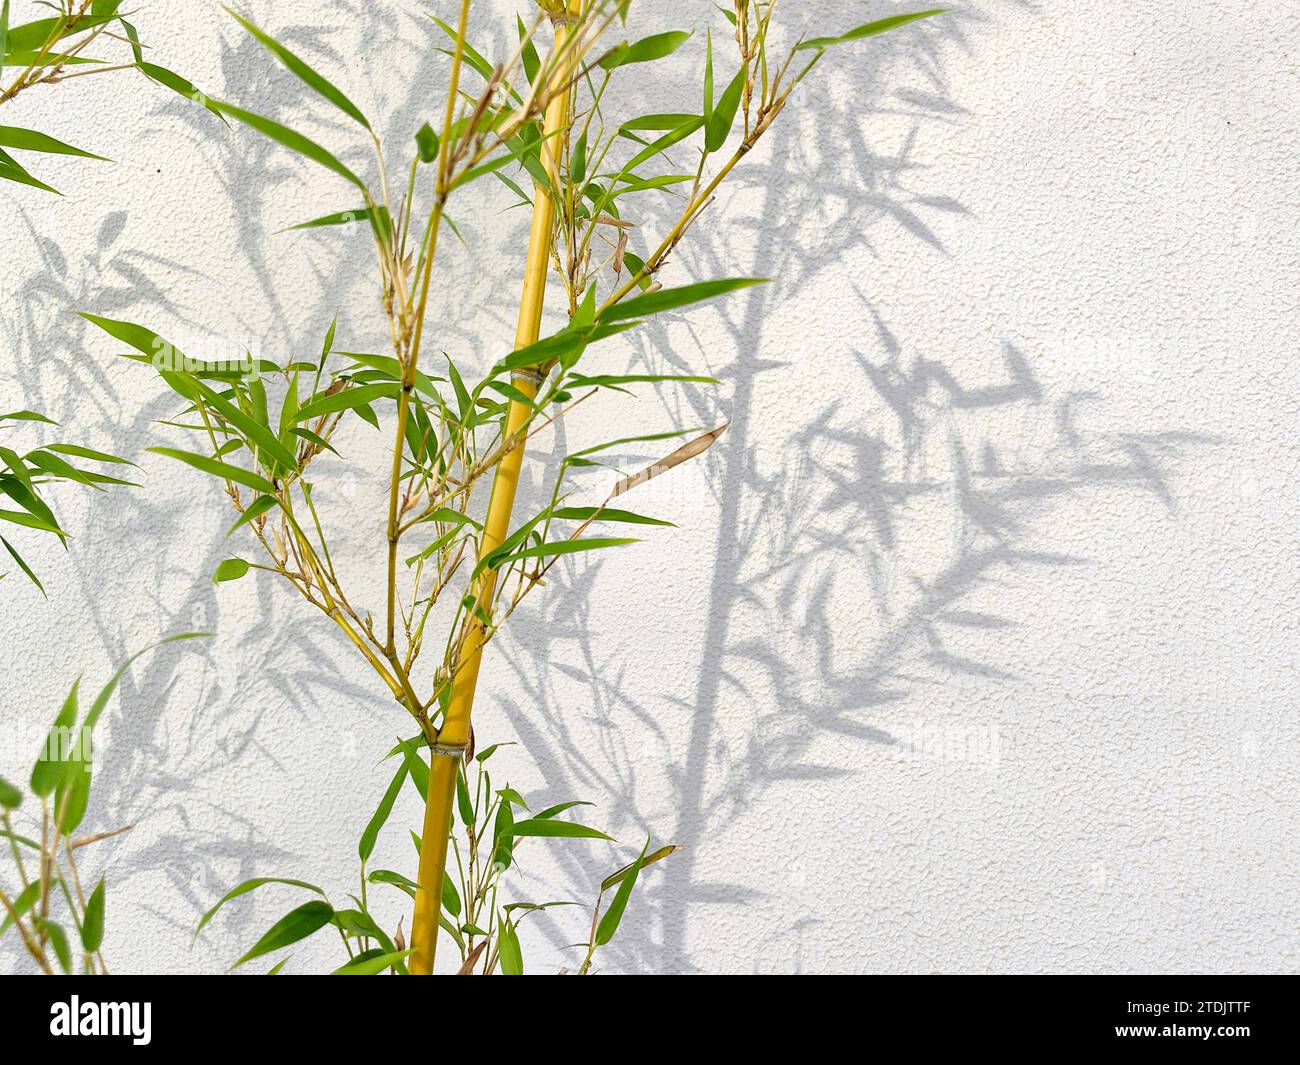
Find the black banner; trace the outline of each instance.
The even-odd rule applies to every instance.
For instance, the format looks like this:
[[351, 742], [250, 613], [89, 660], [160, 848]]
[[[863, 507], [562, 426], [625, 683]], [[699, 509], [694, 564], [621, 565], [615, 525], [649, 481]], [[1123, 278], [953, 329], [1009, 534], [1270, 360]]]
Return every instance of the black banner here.
[[439, 1041], [488, 1038], [496, 1053], [554, 1049], [569, 1041], [604, 1053], [622, 1045], [664, 1050], [673, 1043], [761, 1043], [769, 1026], [780, 1029], [781, 1041], [835, 1037], [868, 1050], [901, 1044], [916, 1049], [1106, 1049], [1129, 1045], [1141, 1051], [1234, 1053], [1243, 1049], [1294, 1052], [1296, 983], [1279, 977], [878, 976], [843, 979], [752, 978], [724, 989], [701, 986], [684, 994], [680, 982], [631, 978], [568, 979], [561, 987], [509, 984], [484, 988], [475, 981], [428, 982], [403, 979], [259, 978], [217, 977], [7, 978], [0, 985], [6, 1044], [89, 1050], [99, 1043], [125, 1053], [305, 1050], [318, 1047], [337, 1055], [351, 1048], [434, 1050]]

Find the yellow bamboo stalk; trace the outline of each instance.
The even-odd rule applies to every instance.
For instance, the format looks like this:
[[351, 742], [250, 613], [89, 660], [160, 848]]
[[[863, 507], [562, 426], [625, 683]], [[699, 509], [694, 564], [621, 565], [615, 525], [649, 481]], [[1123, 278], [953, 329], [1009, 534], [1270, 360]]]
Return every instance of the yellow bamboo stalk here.
[[[409, 970], [412, 975], [432, 974], [435, 957], [453, 797], [460, 756], [468, 744], [471, 715], [484, 642], [484, 629], [476, 618], [471, 618], [452, 686], [447, 712], [432, 752], [413, 921]], [[515, 345], [518, 350], [538, 341], [554, 230], [555, 210], [549, 192], [535, 185], [534, 203]], [[520, 401], [510, 401], [504, 439], [520, 441], [503, 456], [496, 468], [482, 538], [480, 558], [495, 550], [507, 538], [524, 452], [523, 429], [532, 409]], [[542, 162], [554, 189], [560, 186], [555, 147], [569, 121], [569, 91], [553, 95], [547, 106], [543, 128]], [[495, 591], [496, 571], [486, 568], [475, 583], [475, 602], [487, 608]], [[543, 8], [557, 7], [555, 41], [557, 54], [562, 49], [568, 32], [562, 6], [542, 4]], [[558, 65], [551, 85], [566, 85], [573, 74], [572, 58]], [[522, 375], [513, 384], [531, 399], [536, 393], [537, 381]], [[579, 15], [580, 0], [568, 0], [568, 16]]]

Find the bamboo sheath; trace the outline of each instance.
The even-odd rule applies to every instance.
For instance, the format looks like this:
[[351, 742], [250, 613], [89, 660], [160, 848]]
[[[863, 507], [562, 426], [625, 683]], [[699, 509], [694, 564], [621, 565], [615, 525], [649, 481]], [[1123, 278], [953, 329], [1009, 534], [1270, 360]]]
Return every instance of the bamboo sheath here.
[[[473, 617], [454, 676], [447, 712], [437, 738], [444, 753], [435, 752], [431, 760], [413, 920], [409, 972], [414, 975], [431, 975], [435, 958], [449, 831], [459, 756], [469, 740], [471, 714], [484, 644], [484, 629]], [[538, 341], [556, 217], [553, 202], [547, 191], [535, 185], [534, 203], [515, 344], [516, 351]], [[519, 438], [519, 443], [503, 456], [495, 471], [479, 558], [498, 548], [508, 534], [524, 453], [523, 428], [532, 410], [522, 402], [509, 402], [505, 440]], [[550, 100], [544, 118], [542, 160], [553, 187], [559, 188], [559, 173], [553, 145], [560, 143], [569, 119], [569, 92], [560, 92]], [[475, 584], [475, 601], [486, 609], [493, 599], [497, 571], [485, 568]], [[512, 384], [531, 399], [536, 393], [537, 381], [521, 375]], [[572, 61], [560, 64], [553, 84], [566, 84], [572, 75]], [[556, 20], [556, 51], [562, 47], [567, 33], [563, 20]], [[578, 0], [570, 0], [569, 13], [577, 14]]]

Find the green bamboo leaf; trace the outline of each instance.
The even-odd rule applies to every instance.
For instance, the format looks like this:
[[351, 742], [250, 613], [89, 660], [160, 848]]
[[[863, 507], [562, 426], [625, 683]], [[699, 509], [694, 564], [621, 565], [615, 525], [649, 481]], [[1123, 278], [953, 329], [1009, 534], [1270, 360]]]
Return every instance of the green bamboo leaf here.
[[54, 949], [55, 954], [61, 968], [65, 974], [71, 974], [71, 953], [66, 933], [58, 923], [36, 915], [33, 920], [36, 927], [47, 935]]
[[59, 423], [40, 413], [26, 410], [19, 410], [0, 415], [0, 421], [7, 420], [30, 421], [35, 421], [53, 425], [58, 425]]
[[335, 970], [331, 975], [373, 975], [394, 967], [411, 953], [409, 949], [398, 952], [368, 951]]
[[718, 379], [704, 376], [665, 374], [600, 375], [592, 376], [580, 374], [574, 374], [566, 379], [566, 386], [573, 388], [598, 387], [613, 388], [620, 391], [628, 391], [618, 386], [626, 384], [672, 381], [690, 383], [719, 384]]
[[[40, 761], [33, 773], [33, 787], [35, 791], [39, 770], [42, 783], [61, 766], [54, 801], [57, 827], [65, 834], [70, 834], [80, 825], [87, 809], [93, 774], [93, 755], [89, 741], [94, 728], [121, 680], [133, 662], [150, 651], [165, 644], [206, 636], [200, 633], [183, 633], [163, 640], [131, 655], [117, 670], [94, 699], [79, 730], [72, 734], [71, 751], [63, 744], [55, 752], [53, 736], [67, 736], [71, 721], [64, 726], [67, 704], [56, 723], [56, 729], [41, 756], [49, 764], [42, 766]], [[69, 700], [75, 710], [76, 684]]]
[[10, 52], [3, 56], [6, 65], [14, 67], [42, 67], [76, 65], [105, 65], [102, 60], [52, 50], [44, 53], [30, 51]]
[[522, 953], [518, 937], [513, 923], [509, 917], [503, 917], [498, 936], [498, 955], [503, 975], [523, 976], [523, 964]]
[[745, 68], [742, 66], [725, 90], [712, 111], [706, 124], [705, 147], [709, 153], [718, 151], [725, 143], [732, 127], [742, 95], [745, 82]]
[[[216, 106], [214, 101], [187, 79], [166, 67], [144, 60], [138, 54], [135, 67], [151, 80], [194, 102], [199, 103], [219, 118], [225, 126], [229, 125]], [[122, 20], [123, 27], [130, 25]]]
[[499, 393], [510, 400], [540, 411], [539, 405], [522, 391], [507, 383], [493, 380], [487, 382], [487, 387]]
[[319, 435], [311, 431], [298, 427], [290, 430], [290, 434], [294, 436], [308, 441], [324, 450], [328, 450], [337, 455], [341, 454], [329, 442]]
[[105, 882], [102, 877], [86, 903], [81, 932], [82, 942], [86, 952], [93, 954], [99, 950], [102, 943], [104, 928]]
[[37, 587], [45, 598], [48, 598], [43, 585], [23, 558], [4, 536], [0, 536], [0, 541], [22, 571]]
[[502, 557], [494, 556], [489, 568], [496, 569], [520, 559], [537, 557], [542, 558], [582, 552], [626, 545], [640, 541], [633, 538], [583, 538], [585, 539], [559, 541], [541, 544], [519, 550]]
[[584, 184], [586, 172], [587, 135], [585, 129], [572, 150], [570, 162], [570, 173], [571, 183], [576, 187], [581, 188]]
[[380, 802], [362, 834], [358, 846], [359, 859], [363, 863], [367, 862], [373, 852], [379, 833], [388, 819], [408, 771], [408, 766], [404, 762], [398, 769]]
[[253, 390], [257, 399], [257, 417], [251, 416], [196, 378], [194, 382], [205, 402], [219, 414], [225, 421], [243, 434], [251, 450], [255, 444], [260, 462], [274, 475], [278, 476], [285, 472], [297, 472], [297, 462], [295, 453], [281, 441], [275, 432], [269, 427], [265, 403], [265, 394], [259, 381], [253, 383]]
[[[659, 849], [640, 860], [640, 867], [644, 868], [661, 860], [680, 850], [685, 849], [683, 845], [669, 845]], [[612, 888], [619, 883], [631, 872], [638, 863], [634, 862], [621, 868], [603, 880], [600, 889], [602, 893]]]
[[215, 570], [212, 580], [214, 584], [218, 584], [238, 580], [248, 573], [250, 566], [248, 562], [239, 558], [230, 558], [222, 561]]
[[5, 55], [8, 50], [9, 22], [9, 16], [10, 0], [3, 0], [3, 5], [0, 9], [0, 74], [3, 73]]
[[510, 787], [504, 787], [496, 792], [503, 800], [526, 810], [528, 809], [527, 803], [519, 793], [518, 791]]
[[300, 407], [294, 419], [299, 423], [312, 420], [322, 415], [344, 410], [361, 408], [378, 398], [395, 398], [400, 389], [398, 384], [374, 384], [349, 387], [332, 395], [321, 395]]
[[540, 150], [543, 138], [536, 130], [535, 123], [530, 123], [523, 131], [506, 141], [508, 152], [466, 171], [454, 181], [451, 187], [453, 190], [469, 183], [488, 173], [494, 173], [512, 162], [519, 162], [528, 172], [536, 184], [549, 194], [553, 192], [549, 178], [540, 160]]
[[494, 176], [509, 189], [519, 198], [519, 202], [513, 205], [514, 207], [523, 206], [530, 206], [532, 202], [531, 197], [511, 178], [495, 170]]
[[178, 460], [210, 475], [244, 485], [265, 494], [274, 495], [276, 489], [272, 483], [259, 475], [250, 471], [200, 455], [170, 448], [155, 447], [147, 450], [161, 455]]
[[24, 459], [29, 463], [56, 477], [62, 478], [93, 486], [95, 482], [91, 475], [75, 468], [68, 463], [49, 452], [42, 450], [37, 450], [27, 454]]
[[390, 870], [381, 869], [371, 871], [367, 877], [368, 881], [398, 887], [413, 898], [418, 890], [418, 884], [414, 881], [400, 873]]
[[[34, 840], [28, 837], [6, 830], [0, 830], [0, 838], [11, 840], [20, 845], [32, 850], [37, 851], [41, 849], [40, 845]], [[2, 934], [3, 929], [0, 929], [0, 934]]]
[[280, 884], [302, 888], [324, 897], [325, 893], [320, 887], [300, 880], [274, 877], [260, 877], [250, 879], [241, 883], [230, 891], [203, 915], [195, 932], [196, 938], [211, 919], [226, 903], [258, 888], [270, 884]]
[[620, 133], [624, 133], [639, 131], [660, 131], [675, 130], [699, 117], [688, 113], [660, 113], [642, 116], [623, 123], [619, 128]]
[[27, 491], [35, 497], [36, 488], [31, 478], [31, 472], [22, 460], [13, 450], [0, 445], [0, 458]]
[[473, 409], [473, 402], [460, 374], [449, 354], [446, 358], [449, 371], [449, 377], [456, 395], [459, 415], [462, 424], [466, 424]]
[[[364, 207], [359, 209], [341, 211], [326, 215], [301, 223], [286, 227], [277, 231], [277, 235], [281, 233], [297, 230], [321, 227], [350, 224], [356, 222], [369, 221], [375, 215], [371, 208]], [[381, 214], [386, 214], [386, 210], [380, 206], [379, 210]]]
[[[493, 66], [482, 54], [466, 41], [462, 41], [463, 60], [486, 80], [491, 80], [494, 72]], [[442, 20], [431, 14], [429, 16], [443, 31], [454, 44], [458, 39], [458, 33], [454, 28]], [[512, 96], [517, 100], [519, 99], [517, 92], [507, 86]], [[453, 54], [445, 49], [438, 49], [446, 55]]]
[[48, 41], [52, 44], [65, 37], [87, 31], [112, 20], [114, 15], [83, 15], [70, 27], [65, 17], [46, 18], [10, 28], [8, 34], [8, 50], [12, 52], [40, 50]]
[[[367, 367], [388, 380], [400, 383], [403, 379], [404, 367], [395, 357], [365, 353], [339, 352], [341, 356], [352, 359], [361, 366]], [[417, 369], [415, 379], [415, 388], [437, 402], [442, 402], [433, 381], [442, 379], [430, 377]], [[350, 367], [342, 373], [356, 380], [360, 380], [355, 367]], [[365, 378], [368, 383], [371, 378]]]
[[622, 919], [629, 898], [639, 873], [644, 863], [649, 844], [648, 837], [640, 855], [623, 876], [614, 899], [598, 925], [596, 936], [596, 945], [605, 945], [612, 939]]
[[548, 818], [537, 817], [514, 823], [511, 835], [515, 837], [587, 838], [612, 841], [612, 837], [595, 829], [573, 822], [558, 821]]
[[690, 120], [659, 138], [636, 154], [629, 162], [622, 167], [621, 175], [628, 175], [644, 162], [665, 151], [694, 133], [704, 125], [703, 116], [692, 116]]
[[613, 508], [585, 507], [564, 507], [553, 511], [552, 516], [557, 519], [586, 520], [593, 518], [597, 520], [674, 527], [674, 523], [637, 514], [633, 512]]
[[189, 394], [194, 401], [204, 403], [244, 436], [251, 449], [255, 444], [263, 462], [275, 474], [277, 465], [282, 471], [297, 471], [296, 457], [265, 424], [263, 410], [261, 418], [251, 416], [195, 377], [162, 370], [159, 375], [178, 393]]
[[225, 102], [213, 100], [211, 105], [220, 112], [245, 124], [273, 140], [343, 177], [365, 192], [366, 186], [362, 179], [324, 148], [308, 138], [270, 119]]
[[574, 901], [552, 901], [546, 903], [538, 904], [526, 902], [519, 902], [507, 904], [503, 908], [508, 914], [516, 911], [537, 912], [552, 908], [577, 905]]
[[134, 465], [131, 461], [123, 458], [78, 445], [62, 443], [45, 445], [48, 450], [60, 453], [107, 463]]
[[[55, 820], [56, 829], [65, 835], [71, 835], [81, 823], [87, 809], [92, 779], [92, 765], [88, 743], [80, 740], [64, 765], [64, 774], [56, 791], [53, 806], [56, 813]], [[90, 730], [83, 728], [80, 735], [86, 736]]]
[[[29, 884], [13, 901], [14, 914], [20, 919], [30, 910], [34, 902], [40, 898], [41, 884], [39, 879]], [[0, 926], [0, 938], [4, 935], [13, 924], [13, 915], [7, 914]], [[62, 883], [58, 878], [51, 883], [56, 886]]]
[[422, 163], [432, 163], [439, 155], [439, 137], [430, 124], [426, 121], [416, 133], [417, 152]]
[[399, 738], [398, 743], [401, 748], [405, 764], [410, 774], [411, 780], [422, 800], [426, 798], [428, 793], [429, 767], [420, 756], [414, 742]]
[[270, 496], [261, 495], [250, 504], [231, 527], [227, 534], [227, 538], [239, 528], [265, 514], [277, 505], [277, 500]]
[[505, 869], [509, 867], [513, 860], [513, 842], [515, 825], [512, 806], [508, 803], [501, 803], [498, 807], [493, 829], [492, 863]]
[[137, 324], [108, 318], [84, 312], [77, 312], [79, 316], [93, 324], [113, 337], [129, 345], [150, 358], [167, 351], [179, 353], [175, 348], [153, 331]]
[[741, 289], [764, 283], [766, 279], [734, 278], [701, 282], [673, 288], [666, 288], [636, 296], [609, 307], [601, 315], [601, 321], [614, 321], [631, 318], [640, 318], [711, 299]]
[[611, 322], [605, 323], [597, 322], [595, 326], [587, 330], [566, 329], [513, 352], [500, 361], [493, 369], [493, 374], [546, 363], [553, 358], [567, 368], [575, 364], [587, 346], [624, 332], [636, 326], [636, 322]]
[[[543, 509], [522, 524], [502, 542], [500, 546], [480, 559], [476, 566], [472, 576], [477, 577], [479, 573], [490, 567], [494, 568], [498, 565], [504, 563], [509, 555], [531, 535], [533, 529], [546, 518], [548, 511]], [[472, 597], [467, 597], [467, 602], [472, 601]]]
[[706, 39], [706, 60], [703, 91], [703, 115], [707, 127], [712, 116], [714, 103], [714, 79], [713, 56], [711, 37], [711, 28], [708, 28]]
[[369, 131], [370, 123], [358, 108], [336, 87], [304, 61], [265, 32], [227, 6], [226, 11], [271, 52], [292, 72], [311, 88]]
[[23, 797], [19, 789], [4, 778], [0, 776], [0, 805], [7, 810], [16, 808], [21, 805]]
[[517, 745], [512, 741], [501, 741], [493, 744], [481, 751], [476, 755], [474, 760], [481, 765], [485, 763], [500, 748], [504, 746], [510, 746]]
[[552, 818], [563, 812], [578, 806], [591, 806], [595, 804], [587, 801], [575, 800], [557, 804], [546, 809], [534, 815], [533, 820], [542, 820]]
[[78, 692], [81, 678], [78, 676], [65, 700], [42, 747], [32, 772], [30, 786], [34, 795], [44, 798], [54, 791], [63, 777], [65, 768], [64, 754], [68, 746], [67, 739], [76, 721], [78, 710]]
[[625, 43], [619, 46], [599, 60], [599, 66], [608, 72], [622, 66], [661, 59], [675, 52], [692, 34], [687, 31], [670, 31], [647, 37], [629, 45]]
[[463, 765], [458, 765], [456, 785], [456, 795], [459, 815], [463, 825], [470, 826], [474, 824], [475, 819], [473, 806], [468, 787]]
[[6, 180], [36, 188], [62, 196], [57, 189], [37, 179], [33, 176], [10, 156], [0, 150], [0, 180]]
[[0, 521], [5, 521], [18, 525], [43, 531], [55, 533], [61, 537], [69, 535], [57, 526], [27, 513], [7, 510], [0, 510]]
[[[93, 487], [104, 485], [135, 485], [135, 483], [107, 475], [78, 469], [49, 451], [43, 449], [39, 449], [25, 455], [25, 461], [56, 478], [63, 478]], [[38, 517], [49, 520], [42, 505], [42, 509], [35, 511]]]
[[532, 39], [521, 17], [517, 15], [517, 29], [521, 50], [521, 57], [527, 79], [530, 85], [536, 84], [541, 65], [539, 56]]
[[350, 935], [357, 937], [367, 936], [375, 939], [386, 949], [390, 950], [394, 949], [390, 939], [367, 912], [357, 909], [336, 911], [330, 921], [340, 929]]
[[449, 874], [444, 871], [444, 876], [441, 901], [443, 910], [449, 913], [454, 917], [459, 917], [461, 910], [461, 900], [454, 884]]
[[446, 931], [454, 940], [462, 954], [465, 952], [466, 946], [463, 936], [457, 926], [450, 921], [447, 917], [439, 915], [439, 927]]
[[0, 126], [0, 147], [56, 154], [68, 155], [105, 161], [106, 157], [100, 156], [75, 147], [38, 132], [11, 126]]
[[437, 508], [421, 519], [420, 522], [434, 522], [456, 524], [456, 525], [469, 524], [482, 531], [482, 524], [466, 515], [449, 507], [442, 506]]
[[948, 9], [930, 9], [922, 11], [888, 17], [865, 24], [838, 36], [814, 38], [802, 41], [795, 48], [799, 50], [806, 50], [810, 49], [823, 50], [836, 45], [880, 34], [907, 24], [943, 13]]
[[273, 925], [246, 954], [239, 959], [232, 968], [236, 968], [250, 960], [290, 945], [311, 935], [330, 922], [334, 915], [334, 909], [325, 901], [312, 900], [292, 910]]
[[279, 439], [283, 446], [290, 450], [292, 462], [291, 468], [296, 468], [296, 444], [290, 437], [294, 423], [293, 418], [300, 405], [298, 390], [299, 374], [303, 369], [315, 370], [311, 364], [299, 364], [293, 370], [288, 379], [288, 386], [282, 401], [278, 425]]

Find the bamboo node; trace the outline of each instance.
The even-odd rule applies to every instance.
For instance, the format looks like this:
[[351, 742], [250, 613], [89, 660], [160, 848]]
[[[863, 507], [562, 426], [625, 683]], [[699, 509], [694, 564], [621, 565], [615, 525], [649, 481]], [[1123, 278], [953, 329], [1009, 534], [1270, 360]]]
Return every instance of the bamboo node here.
[[432, 756], [439, 757], [448, 757], [457, 758], [461, 756], [466, 752], [467, 743], [456, 744], [436, 742], [429, 745], [429, 749]]
[[573, 9], [573, 5], [563, 0], [539, 0], [539, 5], [548, 16], [554, 26], [566, 25], [578, 21], [580, 17], [579, 11]]

